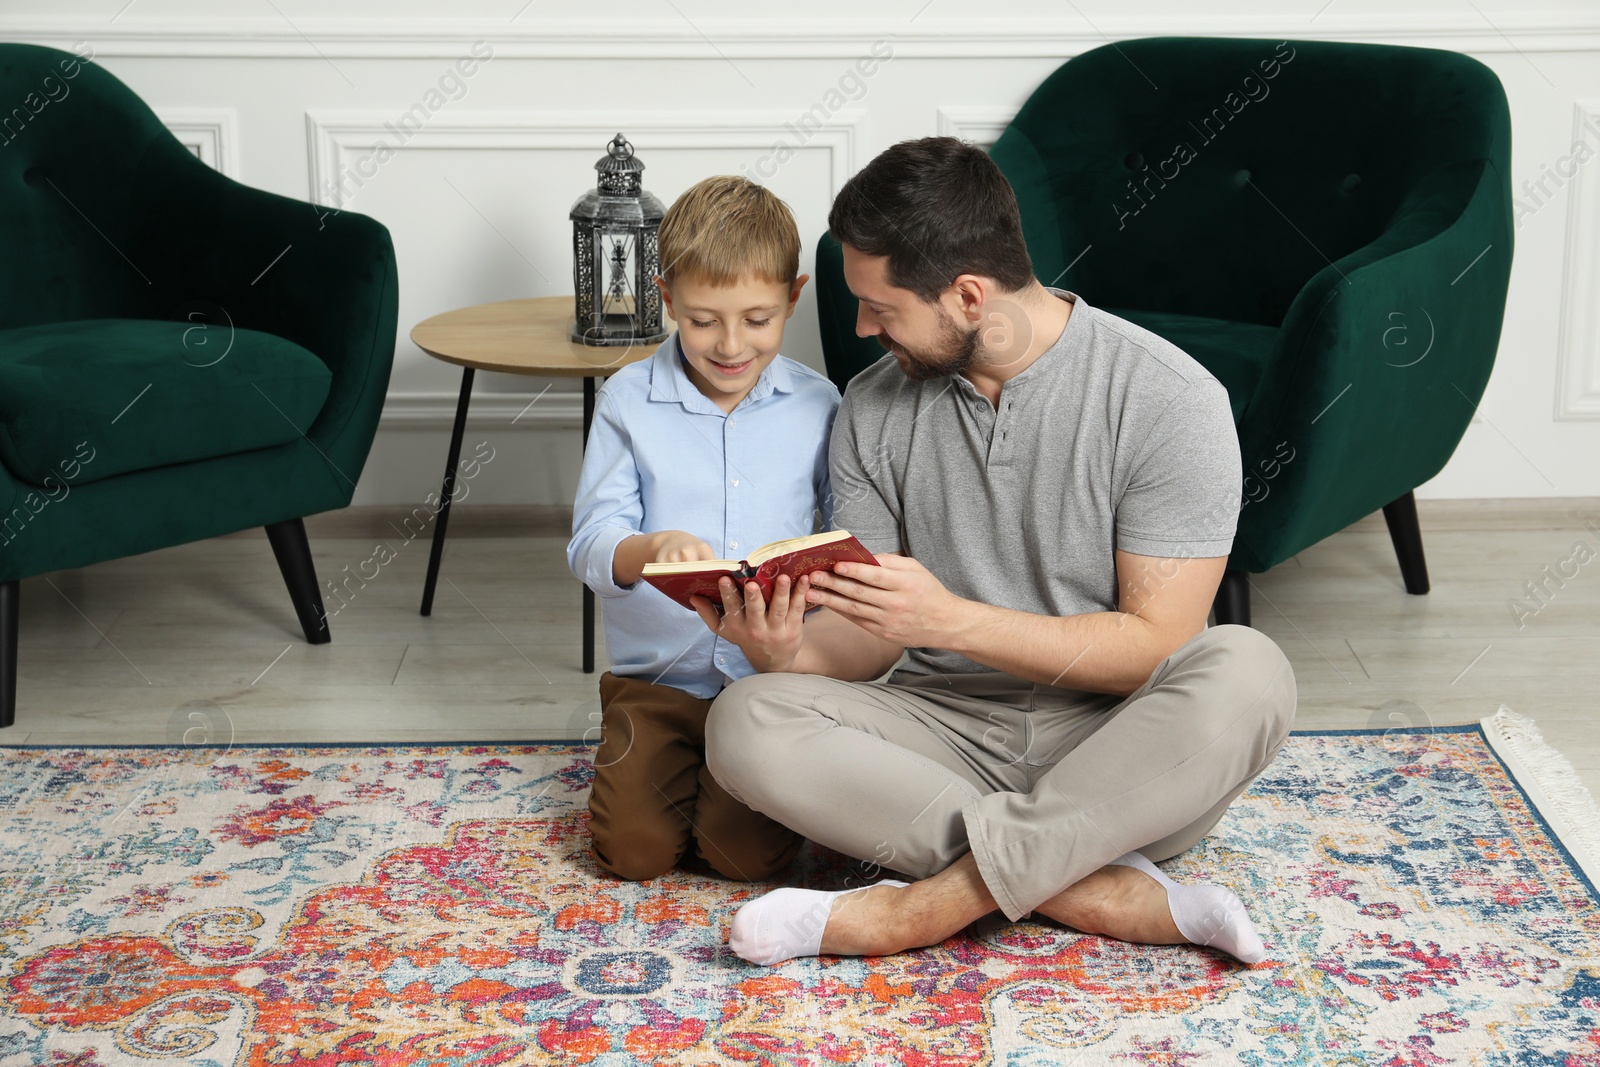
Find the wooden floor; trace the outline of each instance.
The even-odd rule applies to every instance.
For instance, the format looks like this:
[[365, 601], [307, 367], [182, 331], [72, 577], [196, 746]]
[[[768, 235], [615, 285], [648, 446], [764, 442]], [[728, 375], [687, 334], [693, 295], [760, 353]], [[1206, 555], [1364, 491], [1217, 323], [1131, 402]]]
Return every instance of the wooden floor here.
[[[454, 516], [434, 613], [425, 619], [417, 611], [429, 547], [426, 534], [408, 543], [397, 529], [404, 508], [366, 507], [308, 520], [318, 575], [347, 589], [344, 605], [329, 595], [333, 644], [306, 646], [263, 532], [255, 531], [28, 580], [22, 586], [21, 660], [16, 725], [0, 732], [0, 744], [195, 743], [478, 740], [578, 739], [599, 722], [594, 676], [580, 673], [579, 586], [564, 566], [565, 516], [554, 510], [466, 507]], [[1297, 727], [1310, 729], [1464, 723], [1490, 716], [1502, 703], [1533, 719], [1600, 796], [1600, 556], [1583, 566], [1578, 560], [1600, 552], [1600, 500], [1419, 502], [1433, 591], [1427, 596], [1406, 595], [1381, 517], [1364, 520], [1265, 574], [1253, 576], [1255, 625], [1278, 641], [1295, 666], [1300, 698]], [[1525, 583], [1544, 581], [1545, 604], [1519, 619], [1508, 603], [1526, 596]], [[381, 543], [396, 557], [376, 564]]]

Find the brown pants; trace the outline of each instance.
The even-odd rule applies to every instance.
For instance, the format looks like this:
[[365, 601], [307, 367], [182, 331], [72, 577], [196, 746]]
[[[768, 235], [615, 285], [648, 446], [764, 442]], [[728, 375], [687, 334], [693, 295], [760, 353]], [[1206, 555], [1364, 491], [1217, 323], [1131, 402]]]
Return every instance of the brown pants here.
[[681, 690], [607, 672], [601, 676], [602, 738], [595, 760], [595, 776], [590, 804], [593, 849], [600, 866], [628, 880], [648, 880], [667, 872], [689, 849], [691, 836], [698, 856], [724, 877], [745, 881], [767, 879], [791, 863], [803, 840], [796, 833], [736, 800], [714, 779], [704, 763], [705, 723], [712, 700], [697, 698]]

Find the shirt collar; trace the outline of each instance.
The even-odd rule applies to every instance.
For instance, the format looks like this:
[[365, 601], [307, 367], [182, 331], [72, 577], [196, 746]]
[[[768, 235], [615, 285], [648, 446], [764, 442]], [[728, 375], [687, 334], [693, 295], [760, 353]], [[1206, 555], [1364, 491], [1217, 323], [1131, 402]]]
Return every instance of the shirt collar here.
[[[727, 415], [711, 399], [703, 394], [688, 377], [681, 351], [679, 333], [675, 333], [659, 346], [651, 358], [651, 379], [650, 400], [681, 403], [688, 411], [704, 414]], [[793, 374], [781, 355], [765, 368], [741, 405], [762, 400], [774, 392], [794, 392]]]
[[794, 384], [792, 374], [785, 359], [779, 354], [768, 366], [759, 377], [747, 399], [758, 400], [774, 392], [794, 392]]

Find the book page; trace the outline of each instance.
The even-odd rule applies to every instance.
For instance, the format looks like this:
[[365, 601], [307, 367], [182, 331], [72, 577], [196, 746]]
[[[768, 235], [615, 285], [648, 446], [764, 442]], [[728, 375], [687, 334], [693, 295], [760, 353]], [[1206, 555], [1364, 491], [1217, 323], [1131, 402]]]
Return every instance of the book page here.
[[719, 559], [709, 560], [645, 564], [641, 572], [641, 576], [680, 574], [703, 572], [738, 572], [741, 568], [741, 561]]
[[835, 530], [768, 543], [750, 554], [748, 561], [753, 568], [757, 568], [763, 563], [772, 558], [790, 553], [847, 540], [851, 536], [847, 531]]

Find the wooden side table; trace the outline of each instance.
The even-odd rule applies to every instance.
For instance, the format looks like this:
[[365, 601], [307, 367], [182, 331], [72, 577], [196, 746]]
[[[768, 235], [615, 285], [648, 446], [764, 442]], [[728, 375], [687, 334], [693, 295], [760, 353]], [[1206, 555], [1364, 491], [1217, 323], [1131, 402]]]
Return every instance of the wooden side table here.
[[[569, 340], [575, 299], [570, 295], [495, 302], [447, 312], [421, 321], [409, 332], [412, 342], [433, 357], [464, 367], [441, 494], [442, 504], [435, 524], [420, 614], [430, 616], [432, 607], [475, 372], [479, 369], [525, 375], [583, 377], [583, 440], [585, 447], [592, 420], [597, 381], [628, 364], [649, 357], [656, 345], [591, 347]], [[582, 669], [586, 674], [594, 671], [594, 597], [587, 585], [582, 586]]]

